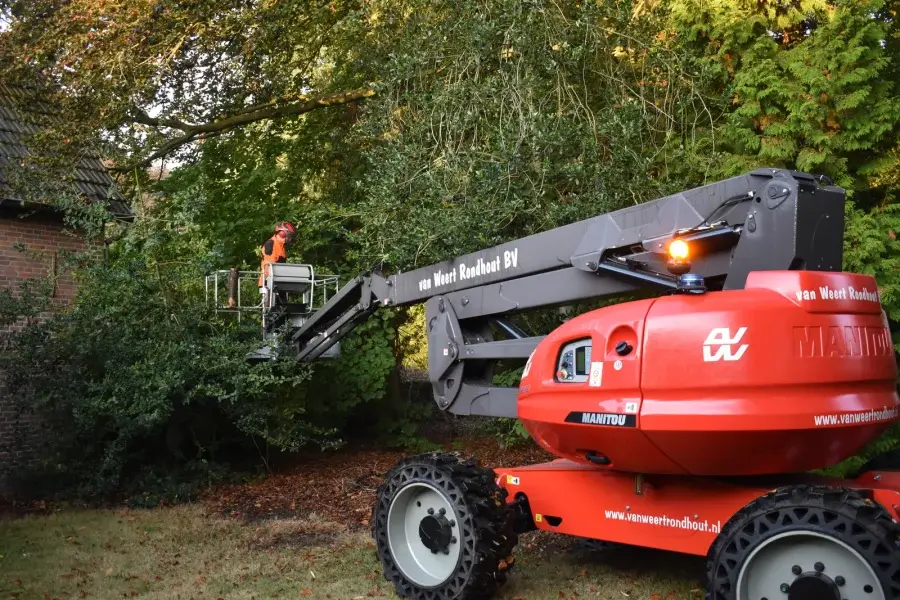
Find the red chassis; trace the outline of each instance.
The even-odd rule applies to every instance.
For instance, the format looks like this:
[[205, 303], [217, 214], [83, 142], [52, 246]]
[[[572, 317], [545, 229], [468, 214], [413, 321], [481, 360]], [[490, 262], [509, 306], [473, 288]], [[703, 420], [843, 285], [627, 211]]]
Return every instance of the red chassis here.
[[547, 336], [533, 352], [520, 382], [519, 418], [535, 442], [561, 458], [546, 464], [498, 470], [498, 484], [506, 488], [510, 500], [525, 498], [536, 528], [583, 537], [705, 556], [731, 518], [750, 503], [781, 487], [805, 484], [821, 489], [850, 488], [882, 506], [894, 520], [900, 520], [900, 472], [868, 473], [855, 482], [807, 474], [837, 463], [864, 448], [897, 420], [900, 404], [896, 390], [897, 370], [886, 319], [872, 277], [847, 273], [775, 271], [750, 273], [744, 291], [675, 295], [605, 307], [573, 318]]
[[637, 475], [612, 471], [560, 459], [548, 463], [512, 468], [496, 469], [499, 485], [508, 491], [510, 502], [525, 496], [536, 528], [591, 539], [696, 555], [705, 556], [726, 523], [746, 505], [783, 485], [809, 484], [842, 487], [857, 490], [886, 509], [894, 520], [900, 520], [900, 472], [871, 472], [851, 480], [805, 475], [733, 479], [676, 475]]

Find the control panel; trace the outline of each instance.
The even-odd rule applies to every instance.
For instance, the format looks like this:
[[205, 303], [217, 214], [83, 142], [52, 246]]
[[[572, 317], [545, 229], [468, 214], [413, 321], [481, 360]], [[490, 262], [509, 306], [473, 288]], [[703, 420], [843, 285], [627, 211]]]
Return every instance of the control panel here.
[[585, 339], [571, 342], [564, 346], [561, 352], [557, 366], [556, 379], [561, 382], [583, 382], [588, 380], [589, 371], [591, 362], [591, 339]]

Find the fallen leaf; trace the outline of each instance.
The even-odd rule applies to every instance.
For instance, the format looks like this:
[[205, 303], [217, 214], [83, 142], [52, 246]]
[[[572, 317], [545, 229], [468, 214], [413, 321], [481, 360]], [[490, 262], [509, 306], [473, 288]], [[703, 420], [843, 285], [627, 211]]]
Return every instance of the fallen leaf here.
[[105, 572], [105, 575], [108, 576], [112, 574], [113, 572], [113, 568], [109, 567]]
[[300, 595], [303, 596], [311, 596], [313, 592], [312, 591], [311, 589], [305, 588], [300, 590]]
[[650, 595], [650, 600], [661, 600], [660, 594], [654, 593]]

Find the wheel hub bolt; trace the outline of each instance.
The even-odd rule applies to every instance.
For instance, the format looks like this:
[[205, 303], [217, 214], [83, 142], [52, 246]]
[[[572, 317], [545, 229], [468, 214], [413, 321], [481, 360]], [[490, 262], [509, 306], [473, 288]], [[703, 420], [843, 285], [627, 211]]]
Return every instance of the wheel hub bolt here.
[[786, 583], [782, 583], [780, 587], [781, 591], [784, 593], [788, 593], [790, 589], [790, 586]]
[[837, 585], [841, 586], [845, 585], [845, 578], [842, 576], [837, 576], [834, 580]]
[[800, 575], [802, 572], [802, 568], [798, 565], [794, 565], [792, 568], [792, 573], [795, 575]]
[[442, 508], [439, 510], [439, 514], [442, 516], [445, 515], [446, 511], [444, 508]]
[[454, 544], [457, 543], [457, 538], [454, 536], [452, 536], [450, 540], [450, 543]]
[[454, 520], [450, 520], [449, 522], [449, 526], [451, 527], [455, 527], [456, 525], [456, 521]]
[[815, 563], [814, 568], [817, 572], [821, 572], [820, 573], [824, 571], [825, 567], [822, 562], [819, 562]]
[[427, 511], [427, 512], [429, 515], [433, 515], [435, 511], [434, 510], [433, 508], [429, 508]]

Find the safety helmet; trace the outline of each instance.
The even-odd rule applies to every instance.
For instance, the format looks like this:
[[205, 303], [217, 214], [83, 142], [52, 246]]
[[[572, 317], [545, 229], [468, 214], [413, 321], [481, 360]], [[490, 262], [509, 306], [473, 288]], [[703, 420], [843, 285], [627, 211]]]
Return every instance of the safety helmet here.
[[275, 231], [278, 232], [284, 231], [292, 235], [295, 231], [294, 227], [289, 221], [285, 221], [280, 223], [276, 226]]

